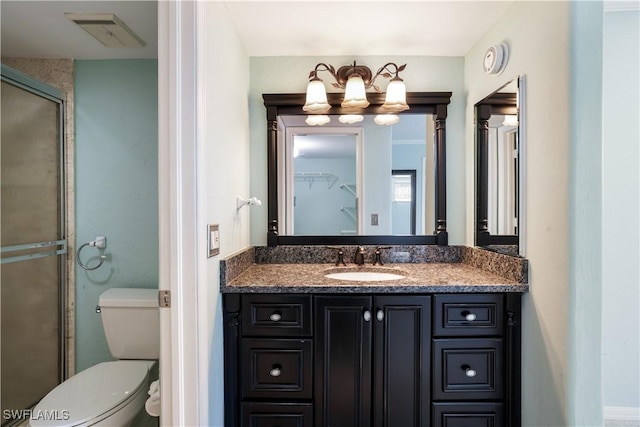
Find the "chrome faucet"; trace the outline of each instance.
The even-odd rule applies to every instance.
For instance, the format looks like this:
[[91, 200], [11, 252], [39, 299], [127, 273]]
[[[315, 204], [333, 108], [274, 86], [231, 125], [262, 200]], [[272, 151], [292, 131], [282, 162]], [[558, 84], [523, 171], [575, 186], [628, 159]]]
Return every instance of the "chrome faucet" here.
[[354, 257], [354, 263], [362, 267], [365, 263], [364, 257], [365, 253], [365, 249], [361, 246], [359, 246], [356, 250]]

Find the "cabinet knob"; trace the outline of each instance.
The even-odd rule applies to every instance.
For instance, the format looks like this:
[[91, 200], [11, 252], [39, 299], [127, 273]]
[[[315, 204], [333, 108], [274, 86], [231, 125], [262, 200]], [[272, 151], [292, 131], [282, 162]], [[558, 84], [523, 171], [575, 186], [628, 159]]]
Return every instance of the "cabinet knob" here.
[[467, 377], [472, 378], [476, 376], [477, 375], [477, 371], [468, 366], [464, 366], [465, 374]]
[[378, 310], [376, 316], [376, 317], [378, 321], [382, 321], [384, 318], [384, 311], [382, 310]]
[[281, 320], [281, 314], [274, 312], [274, 313], [270, 315], [270, 320], [274, 322], [277, 322]]
[[369, 322], [371, 319], [371, 315], [370, 311], [366, 310], [363, 315], [364, 320], [367, 322]]
[[277, 377], [281, 375], [281, 370], [279, 367], [275, 367], [269, 371], [269, 374], [273, 377]]
[[470, 322], [475, 321], [477, 317], [475, 313], [471, 313], [471, 312], [466, 311], [461, 314], [465, 317], [465, 320]]

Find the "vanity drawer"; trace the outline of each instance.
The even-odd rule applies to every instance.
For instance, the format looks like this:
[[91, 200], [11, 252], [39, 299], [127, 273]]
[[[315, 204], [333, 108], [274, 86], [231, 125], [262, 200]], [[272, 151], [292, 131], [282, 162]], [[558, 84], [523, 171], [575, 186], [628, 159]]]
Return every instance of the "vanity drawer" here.
[[278, 294], [268, 295], [263, 294], [259, 295], [243, 295], [242, 300], [242, 336], [311, 336], [312, 330], [312, 304], [310, 295], [284, 295]]
[[434, 403], [432, 415], [432, 427], [500, 427], [504, 426], [504, 413], [503, 404], [499, 403]]
[[433, 380], [433, 400], [498, 400], [503, 398], [503, 343], [501, 339], [467, 339], [449, 339], [433, 340], [433, 361], [435, 374]]
[[433, 321], [434, 329], [434, 336], [501, 336], [503, 332], [503, 294], [487, 294], [477, 295], [438, 295], [434, 297]]
[[312, 395], [312, 341], [307, 339], [242, 339], [242, 393], [244, 398], [263, 398], [276, 399], [280, 398], [295, 399], [310, 399]]
[[312, 427], [313, 419], [313, 409], [312, 404], [278, 403], [258, 403], [251, 402], [242, 404], [242, 427]]

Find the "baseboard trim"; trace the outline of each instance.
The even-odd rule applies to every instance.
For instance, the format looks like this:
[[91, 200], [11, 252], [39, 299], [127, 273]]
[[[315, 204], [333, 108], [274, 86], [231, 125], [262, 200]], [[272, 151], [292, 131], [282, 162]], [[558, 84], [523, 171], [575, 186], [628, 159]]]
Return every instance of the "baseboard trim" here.
[[603, 414], [605, 420], [615, 420], [636, 421], [640, 421], [640, 407], [604, 407]]

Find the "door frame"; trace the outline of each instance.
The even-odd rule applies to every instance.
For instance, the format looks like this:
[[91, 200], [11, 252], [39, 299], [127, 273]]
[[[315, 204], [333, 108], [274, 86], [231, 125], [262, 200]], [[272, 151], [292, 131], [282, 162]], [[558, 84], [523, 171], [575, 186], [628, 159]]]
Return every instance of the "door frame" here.
[[355, 202], [356, 212], [356, 235], [363, 235], [364, 223], [364, 207], [365, 203], [363, 190], [363, 158], [364, 140], [362, 127], [333, 127], [321, 128], [290, 126], [284, 128], [284, 138], [278, 138], [278, 150], [282, 155], [278, 167], [278, 181], [280, 186], [279, 190], [281, 195], [282, 203], [279, 202], [279, 213], [284, 230], [279, 231], [284, 235], [295, 235], [294, 224], [294, 168], [293, 143], [295, 136], [304, 135], [344, 135], [353, 136], [356, 141], [356, 198]]
[[198, 355], [198, 326], [197, 281], [198, 277], [196, 180], [197, 108], [196, 74], [196, 2], [190, 1], [163, 2], [158, 1], [158, 110], [159, 120], [158, 131], [159, 229], [159, 289], [171, 291], [171, 308], [160, 308], [160, 329], [161, 335], [160, 362], [161, 426], [192, 425], [203, 425], [207, 423], [206, 402], [199, 402], [198, 386], [200, 373]]

